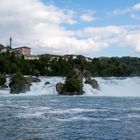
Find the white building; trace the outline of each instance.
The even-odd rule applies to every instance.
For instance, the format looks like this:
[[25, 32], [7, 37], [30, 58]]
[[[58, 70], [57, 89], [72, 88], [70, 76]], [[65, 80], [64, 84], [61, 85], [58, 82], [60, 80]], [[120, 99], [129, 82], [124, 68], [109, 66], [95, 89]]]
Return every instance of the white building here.
[[25, 55], [24, 58], [26, 60], [39, 60], [39, 56], [35, 55]]

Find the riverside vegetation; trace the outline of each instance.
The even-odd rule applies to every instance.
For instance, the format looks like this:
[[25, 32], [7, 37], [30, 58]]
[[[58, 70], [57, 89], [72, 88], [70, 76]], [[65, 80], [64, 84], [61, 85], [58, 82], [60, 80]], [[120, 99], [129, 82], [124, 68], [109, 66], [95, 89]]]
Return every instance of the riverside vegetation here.
[[1, 88], [6, 87], [5, 82], [6, 84], [6, 78], [5, 74], [7, 74], [11, 75], [9, 87], [10, 87], [10, 93], [15, 94], [20, 93], [24, 93], [30, 90], [30, 85], [31, 87], [32, 82], [39, 82], [40, 80], [36, 78], [30, 77], [26, 77], [25, 79], [24, 75], [39, 76], [39, 75], [43, 76], [47, 75], [48, 76], [66, 76], [65, 84], [61, 83], [56, 84], [56, 88], [59, 94], [64, 95], [79, 95], [84, 94], [83, 87], [83, 78], [85, 78], [85, 84], [89, 84], [94, 88], [99, 90], [99, 86], [97, 81], [93, 79], [90, 78], [93, 76], [106, 76], [104, 77], [111, 76], [122, 76], [120, 77], [127, 76], [139, 76], [140, 74], [140, 58], [132, 57], [124, 57], [120, 58], [116, 57], [109, 58], [105, 57], [99, 58], [95, 58], [90, 62], [83, 58], [85, 57], [78, 56], [77, 59], [72, 59], [72, 57], [66, 59], [63, 57], [55, 58], [51, 58], [46, 55], [40, 55], [40, 59], [38, 60], [26, 60], [25, 61], [24, 56], [17, 56], [13, 53], [5, 52], [7, 53], [1, 53], [0, 56], [0, 86]]
[[90, 71], [92, 76], [96, 77], [98, 76], [105, 77], [114, 76], [119, 77], [119, 76], [123, 77], [130, 76], [140, 76], [140, 58], [134, 57], [124, 57], [118, 58], [120, 57], [116, 57], [106, 58], [108, 57], [93, 58], [91, 62], [86, 61], [83, 57], [77, 57], [77, 59], [68, 58], [67, 60], [62, 57], [58, 59], [55, 58], [53, 59], [44, 55], [40, 55], [40, 59], [38, 60], [26, 60], [25, 61], [24, 56], [16, 56], [14, 55], [16, 54], [7, 52], [8, 53], [1, 53], [0, 56], [0, 73], [11, 74], [15, 73], [19, 71], [24, 75], [34, 75], [39, 76], [39, 75], [43, 76], [47, 75], [48, 76], [65, 76], [75, 67], [81, 70], [82, 71], [85, 69]]

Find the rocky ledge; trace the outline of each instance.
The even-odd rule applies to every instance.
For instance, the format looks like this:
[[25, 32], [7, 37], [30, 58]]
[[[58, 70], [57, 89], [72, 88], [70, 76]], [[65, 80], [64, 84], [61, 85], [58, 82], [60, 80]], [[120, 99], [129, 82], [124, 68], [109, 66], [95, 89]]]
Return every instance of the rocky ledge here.
[[91, 75], [90, 72], [85, 70], [82, 73], [79, 69], [75, 68], [69, 73], [68, 74], [66, 78], [65, 83], [57, 83], [56, 85], [56, 89], [58, 93], [58, 94], [63, 95], [82, 95], [84, 94], [83, 87], [83, 78], [85, 78], [85, 82], [86, 84], [90, 84], [94, 89], [99, 89], [99, 87], [98, 83], [95, 79], [91, 79]]

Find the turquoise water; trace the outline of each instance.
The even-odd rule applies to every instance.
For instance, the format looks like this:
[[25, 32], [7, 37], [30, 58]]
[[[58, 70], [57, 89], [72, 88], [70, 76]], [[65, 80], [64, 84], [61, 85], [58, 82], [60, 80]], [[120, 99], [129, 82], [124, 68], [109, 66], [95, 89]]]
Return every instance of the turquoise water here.
[[81, 97], [76, 96], [70, 97], [71, 96], [43, 95], [36, 96], [0, 96], [0, 140], [94, 140], [119, 139], [138, 140], [140, 137], [140, 98], [127, 98], [109, 97], [79, 96]]

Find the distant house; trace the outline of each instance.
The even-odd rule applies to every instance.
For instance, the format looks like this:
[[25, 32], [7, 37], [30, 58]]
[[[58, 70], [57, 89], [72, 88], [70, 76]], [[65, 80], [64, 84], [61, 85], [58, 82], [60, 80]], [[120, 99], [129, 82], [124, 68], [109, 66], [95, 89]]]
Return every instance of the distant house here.
[[75, 59], [82, 58], [80, 59], [85, 59], [86, 57], [82, 55], [76, 55], [70, 54], [72, 55], [64, 55], [65, 60], [66, 59], [70, 58]]
[[58, 62], [59, 58], [63, 57], [61, 55], [49, 54], [45, 54], [40, 56], [47, 58], [51, 61], [55, 59], [56, 59]]
[[9, 46], [5, 47], [4, 45], [0, 44], [0, 53], [6, 53], [7, 51], [12, 52], [13, 52], [12, 48]]
[[2, 54], [3, 50], [7, 49], [6, 48], [3, 44], [0, 44], [0, 51]]
[[0, 53], [6, 53], [8, 51], [7, 48], [5, 48], [1, 50]]
[[23, 55], [25, 60], [39, 60], [39, 56], [37, 55], [31, 55], [31, 48], [24, 46], [25, 47], [20, 47], [13, 49], [14, 53], [19, 56]]
[[48, 54], [47, 56], [52, 60], [55, 59], [58, 61], [60, 57], [63, 57], [59, 55]]
[[92, 62], [92, 58], [86, 57], [82, 55], [64, 55], [64, 58], [67, 62], [69, 58], [70, 60], [70, 58], [74, 60], [75, 59], [79, 59], [77, 58], [84, 59], [88, 62]]
[[31, 55], [31, 48], [25, 46], [23, 47], [15, 48], [14, 51], [16, 54], [27, 56], [26, 55], [28, 56]]
[[88, 57], [85, 57], [85, 60], [88, 62], [92, 62], [92, 58]]
[[24, 58], [26, 60], [39, 60], [39, 56], [35, 55], [25, 55]]
[[68, 60], [69, 58], [76, 59], [77, 59], [78, 55], [64, 55], [64, 59]]

